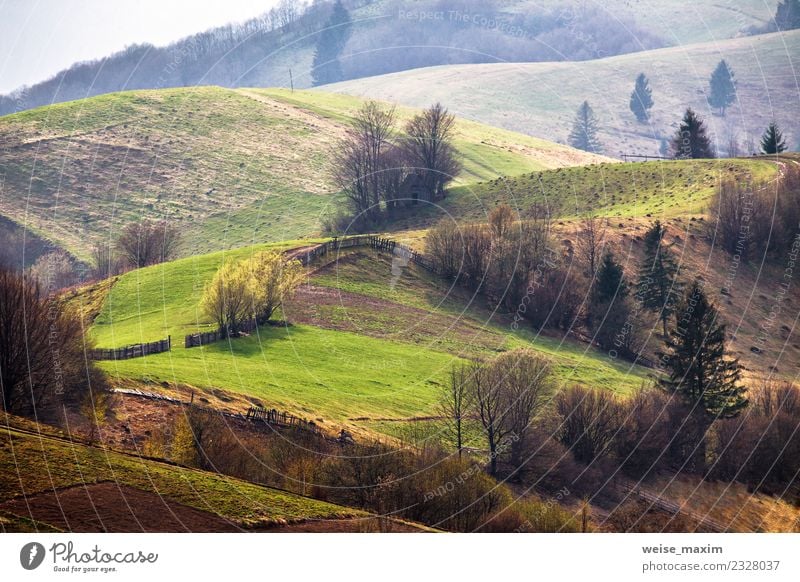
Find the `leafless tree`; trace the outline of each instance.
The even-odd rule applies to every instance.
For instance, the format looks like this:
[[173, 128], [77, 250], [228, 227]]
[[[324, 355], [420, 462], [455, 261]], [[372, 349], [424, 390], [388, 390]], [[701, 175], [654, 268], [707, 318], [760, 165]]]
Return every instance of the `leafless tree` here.
[[496, 239], [503, 239], [509, 232], [515, 220], [514, 213], [510, 206], [506, 204], [500, 204], [489, 213], [488, 220], [492, 235]]
[[430, 230], [426, 238], [426, 253], [431, 259], [438, 273], [445, 278], [454, 279], [460, 274], [464, 259], [464, 253], [462, 237], [458, 225], [451, 220], [443, 219], [434, 228]]
[[577, 253], [584, 263], [591, 281], [596, 275], [605, 242], [607, 223], [606, 219], [593, 216], [587, 216], [581, 220], [577, 236], [576, 247]]
[[385, 109], [373, 101], [367, 101], [355, 115], [352, 125], [338, 145], [334, 153], [333, 179], [348, 199], [354, 213], [374, 221], [381, 216], [382, 182], [381, 174], [385, 164], [384, 156], [391, 146], [390, 138], [395, 122], [395, 108]]
[[506, 420], [508, 412], [504, 395], [499, 383], [499, 379], [487, 365], [478, 362], [470, 364], [469, 375], [469, 380], [475, 414], [480, 422], [489, 450], [490, 472], [493, 476], [497, 474], [498, 460], [502, 446], [510, 435], [511, 431]]
[[92, 249], [92, 261], [93, 265], [92, 276], [98, 279], [103, 279], [117, 275], [124, 271], [124, 267], [123, 262], [117, 254], [113, 246], [105, 242], [97, 242]]
[[63, 250], [57, 250], [46, 253], [40, 256], [30, 270], [31, 275], [36, 278], [45, 294], [52, 293], [64, 288], [74, 285], [78, 282], [79, 278], [75, 271], [72, 258]]
[[571, 450], [576, 460], [585, 463], [590, 463], [609, 452], [610, 446], [621, 425], [621, 404], [609, 391], [572, 387], [559, 394], [555, 401], [560, 423], [558, 433], [559, 440]]
[[138, 268], [174, 259], [177, 255], [180, 247], [180, 233], [176, 227], [164, 221], [154, 222], [146, 219], [139, 222], [130, 223], [123, 228], [116, 244], [116, 250], [124, 260], [134, 268]]
[[439, 102], [410, 119], [405, 127], [406, 137], [404, 143], [410, 164], [422, 172], [427, 190], [431, 193], [432, 200], [443, 197], [446, 184], [453, 180], [460, 170], [461, 166], [452, 143], [454, 131], [455, 118]]
[[551, 399], [554, 389], [551, 373], [551, 364], [535, 352], [527, 349], [508, 352], [499, 356], [490, 365], [500, 387], [507, 410], [504, 422], [513, 438], [510, 444], [510, 461], [514, 470], [522, 466], [522, 455], [535, 419]]
[[449, 382], [443, 388], [439, 404], [439, 412], [444, 419], [448, 431], [454, 438], [459, 460], [462, 456], [465, 422], [471, 409], [471, 392], [469, 388], [469, 375], [470, 367], [466, 364], [456, 364], [451, 368]]

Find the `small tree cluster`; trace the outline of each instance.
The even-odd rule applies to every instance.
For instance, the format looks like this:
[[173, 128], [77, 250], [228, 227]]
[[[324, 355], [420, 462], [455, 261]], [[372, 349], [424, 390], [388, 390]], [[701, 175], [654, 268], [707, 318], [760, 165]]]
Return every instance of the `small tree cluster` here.
[[463, 445], [463, 430], [464, 420], [467, 415], [479, 421], [489, 452], [489, 473], [497, 476], [500, 456], [508, 456], [512, 467], [519, 467], [536, 418], [551, 398], [553, 387], [550, 363], [531, 350], [520, 349], [503, 354], [490, 362], [457, 365], [451, 373], [450, 384], [442, 396], [442, 408], [455, 436], [455, 444], [459, 451]]
[[259, 324], [265, 324], [279, 306], [291, 296], [304, 277], [304, 272], [298, 260], [287, 260], [279, 253], [272, 251], [263, 251], [246, 260], [224, 264], [206, 286], [201, 303], [206, 314], [229, 336], [237, 336], [244, 322], [252, 320]]
[[379, 223], [385, 216], [392, 217], [400, 206], [417, 202], [404, 198], [403, 186], [411, 176], [415, 176], [430, 200], [436, 200], [444, 196], [445, 187], [461, 170], [453, 144], [454, 119], [441, 104], [437, 104], [411, 118], [404, 127], [404, 135], [396, 135], [395, 129], [396, 117], [394, 108], [384, 109], [377, 102], [369, 101], [357, 112], [345, 138], [338, 144], [333, 157], [333, 179], [344, 194], [352, 214], [351, 225], [363, 228]]
[[721, 248], [742, 261], [763, 257], [784, 261], [791, 249], [800, 223], [800, 169], [793, 164], [787, 164], [778, 180], [766, 181], [740, 180], [736, 181], [726, 180], [720, 183], [712, 200], [710, 209], [711, 219], [708, 229], [708, 236], [718, 243]]
[[132, 268], [139, 268], [171, 260], [177, 257], [180, 247], [181, 238], [180, 233], [176, 226], [163, 221], [155, 222], [148, 220], [143, 220], [139, 222], [132, 222], [125, 226], [117, 240], [115, 250], [124, 261]]

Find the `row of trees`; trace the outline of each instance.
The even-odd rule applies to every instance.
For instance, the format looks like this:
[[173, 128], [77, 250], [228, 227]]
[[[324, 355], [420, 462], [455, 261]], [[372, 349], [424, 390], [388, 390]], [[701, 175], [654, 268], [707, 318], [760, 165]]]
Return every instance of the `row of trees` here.
[[304, 271], [299, 261], [285, 259], [281, 253], [273, 251], [262, 251], [242, 261], [225, 263], [206, 286], [202, 297], [201, 304], [205, 312], [229, 337], [238, 335], [244, 322], [254, 321], [260, 325], [266, 323], [285, 300], [289, 299], [304, 277]]
[[[716, 157], [714, 148], [708, 135], [705, 123], [691, 108], [687, 108], [669, 145], [673, 157], [680, 159], [696, 159]], [[599, 125], [596, 115], [587, 100], [579, 106], [567, 141], [572, 147], [594, 153], [601, 153], [602, 147], [599, 137]], [[777, 123], [772, 121], [761, 135], [760, 150], [762, 154], [778, 154], [786, 151], [787, 147], [784, 137]], [[638, 115], [646, 115], [645, 105], [653, 102], [649, 97], [650, 91], [646, 84], [639, 88], [639, 79], [637, 79], [637, 86], [631, 98], [631, 106]], [[670, 153], [666, 148], [664, 154]], [[640, 79], [645, 77], [640, 75]]]
[[613, 254], [607, 251], [607, 221], [591, 216], [581, 221], [576, 234], [574, 249], [568, 252], [556, 251], [546, 213], [517, 221], [510, 207], [501, 204], [490, 213], [488, 224], [471, 224], [459, 227], [446, 219], [431, 230], [426, 240], [426, 253], [443, 276], [484, 295], [494, 304], [502, 306], [514, 315], [515, 323], [525, 320], [538, 329], [547, 328], [567, 333], [584, 330], [604, 349], [613, 351], [619, 356], [634, 359], [642, 347], [640, 337], [650, 317], [660, 319], [665, 336], [667, 323], [683, 287], [679, 277], [677, 263], [664, 238], [667, 230], [657, 221], [644, 236], [644, 252], [636, 276], [630, 281]]
[[[703, 158], [715, 158], [714, 149], [707, 135], [704, 121], [690, 108], [688, 107], [670, 144], [673, 156], [680, 159]], [[578, 108], [568, 140], [569, 144], [576, 148], [600, 154], [603, 148], [598, 136], [599, 126], [597, 118], [588, 102], [584, 101]], [[711, 75], [707, 99], [710, 106], [717, 109], [720, 115], [724, 117], [727, 107], [736, 101], [736, 86], [735, 75], [727, 62], [723, 59], [718, 64]], [[640, 123], [647, 123], [650, 119], [650, 109], [654, 106], [653, 93], [645, 73], [640, 73], [636, 78], [629, 102], [629, 108]], [[763, 133], [760, 146], [761, 152], [765, 154], [776, 154], [786, 150], [786, 143], [777, 125], [773, 120]], [[735, 150], [728, 155], [736, 155]]]
[[[720, 114], [724, 117], [726, 108], [736, 100], [736, 84], [733, 71], [723, 58], [717, 65], [711, 75], [709, 82], [709, 89], [707, 99], [710, 106], [718, 109]], [[630, 98], [629, 107], [639, 123], [646, 123], [650, 118], [649, 112], [654, 104], [652, 93], [648, 78], [643, 72], [637, 76]]]
[[357, 112], [345, 138], [338, 144], [333, 156], [333, 179], [345, 196], [352, 221], [358, 226], [368, 226], [379, 222], [386, 216], [393, 216], [401, 206], [416, 203], [405, 186], [413, 175], [420, 190], [417, 194], [432, 201], [443, 197], [445, 187], [461, 170], [453, 143], [455, 118], [440, 104], [436, 104], [408, 120], [404, 126], [402, 135], [397, 133], [395, 127], [397, 119], [394, 107], [386, 108], [370, 100]]

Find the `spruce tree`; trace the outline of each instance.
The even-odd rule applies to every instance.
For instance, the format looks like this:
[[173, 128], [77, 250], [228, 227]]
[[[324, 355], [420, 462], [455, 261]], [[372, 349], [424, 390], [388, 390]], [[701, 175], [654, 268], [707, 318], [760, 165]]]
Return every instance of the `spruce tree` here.
[[761, 151], [765, 154], [779, 154], [786, 150], [787, 148], [784, 138], [775, 121], [773, 121], [766, 129], [761, 139]]
[[588, 101], [584, 101], [578, 109], [568, 141], [571, 146], [588, 152], [597, 153], [601, 152], [601, 145], [597, 136], [598, 130], [598, 123], [593, 111]]
[[622, 299], [626, 297], [629, 291], [622, 267], [615, 260], [613, 253], [609, 252], [604, 255], [602, 263], [598, 270], [597, 279], [593, 288], [593, 304], [600, 304], [609, 303], [616, 298]]
[[709, 138], [707, 137], [705, 125], [702, 119], [696, 115], [692, 109], [688, 108], [685, 113], [673, 139], [671, 144], [674, 155], [677, 159], [686, 159], [713, 158], [714, 154], [712, 148]]
[[736, 83], [734, 79], [734, 74], [724, 59], [719, 62], [719, 63], [713, 72], [710, 79], [710, 90], [708, 98], [708, 102], [711, 106], [719, 109], [722, 116], [724, 116], [726, 108], [734, 102], [736, 97]]
[[654, 225], [649, 229], [644, 238], [645, 251], [643, 260], [640, 266], [636, 289], [636, 297], [644, 308], [658, 313], [662, 323], [664, 336], [667, 337], [667, 322], [674, 310], [681, 291], [681, 285], [677, 278], [678, 268], [670, 250], [665, 244], [663, 238], [667, 229], [657, 220]]
[[340, 0], [336, 0], [330, 16], [319, 36], [314, 54], [312, 68], [312, 79], [314, 87], [343, 80], [343, 75], [339, 58], [350, 36], [352, 24], [349, 13]]
[[737, 360], [728, 359], [725, 347], [725, 325], [719, 322], [717, 309], [707, 298], [700, 284], [696, 279], [676, 310], [676, 324], [666, 341], [667, 352], [662, 359], [669, 374], [666, 385], [684, 400], [690, 410], [697, 432], [694, 436], [693, 463], [696, 470], [705, 471], [705, 435], [715, 419], [736, 417], [747, 405], [745, 390], [739, 383], [740, 367]]
[[637, 77], [635, 82], [635, 86], [630, 98], [629, 107], [640, 123], [646, 122], [649, 118], [649, 110], [653, 107], [652, 91], [649, 85], [649, 81], [644, 73], [640, 73]]

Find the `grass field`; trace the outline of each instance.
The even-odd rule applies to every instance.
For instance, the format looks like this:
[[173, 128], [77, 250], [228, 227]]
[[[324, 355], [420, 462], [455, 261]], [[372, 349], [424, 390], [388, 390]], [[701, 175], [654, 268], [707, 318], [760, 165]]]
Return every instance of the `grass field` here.
[[29, 496], [72, 486], [80, 487], [109, 481], [121, 486], [130, 486], [219, 516], [242, 528], [263, 526], [286, 520], [340, 518], [365, 515], [357, 510], [345, 508], [239, 480], [197, 470], [178, 467], [121, 453], [94, 448], [43, 433], [38, 425], [33, 433], [4, 425], [0, 430], [0, 501], [24, 495]]
[[[334, 213], [338, 202], [330, 176], [329, 159], [360, 101], [354, 98], [281, 90], [228, 90], [214, 86], [116, 93], [44, 107], [0, 118], [0, 176], [0, 213], [87, 260], [94, 242], [115, 239], [124, 223], [144, 218], [165, 219], [179, 225], [184, 234], [184, 254], [200, 253], [258, 243], [288, 240], [318, 234], [323, 218]], [[557, 145], [470, 122], [458, 123], [458, 146], [465, 159], [462, 184], [550, 167], [589, 163], [603, 159]]]
[[[417, 107], [438, 99], [461, 117], [565, 143], [577, 106], [588, 99], [599, 119], [600, 137], [605, 154], [617, 157], [624, 153], [658, 155], [661, 138], [671, 137], [685, 108], [690, 105], [707, 121], [718, 146], [725, 148], [732, 134], [743, 144], [749, 136], [756, 143], [767, 124], [774, 118], [785, 130], [791, 147], [800, 142], [800, 131], [793, 113], [800, 105], [800, 94], [793, 71], [797, 69], [800, 50], [800, 30], [667, 48], [590, 61], [542, 63], [505, 63], [433, 67], [327, 85], [324, 90], [393, 101]], [[724, 119], [712, 114], [706, 100], [709, 76], [716, 65], [723, 57], [732, 66], [738, 85], [738, 101], [730, 107]], [[655, 103], [649, 124], [638, 124], [629, 109], [629, 98], [636, 77], [641, 71], [648, 75]], [[664, 4], [657, 12], [682, 13], [671, 4]], [[649, 1], [633, 3], [641, 7], [658, 3]], [[689, 8], [683, 16], [689, 17], [694, 10]], [[709, 18], [710, 27], [718, 20]]]

